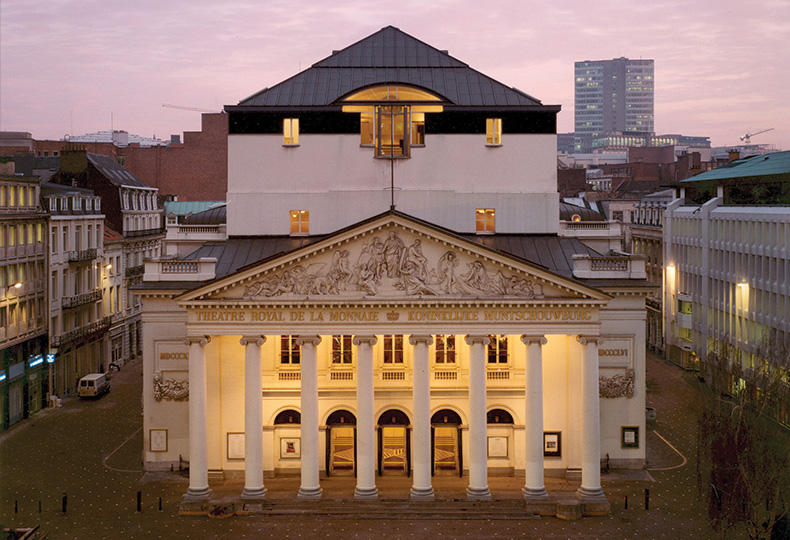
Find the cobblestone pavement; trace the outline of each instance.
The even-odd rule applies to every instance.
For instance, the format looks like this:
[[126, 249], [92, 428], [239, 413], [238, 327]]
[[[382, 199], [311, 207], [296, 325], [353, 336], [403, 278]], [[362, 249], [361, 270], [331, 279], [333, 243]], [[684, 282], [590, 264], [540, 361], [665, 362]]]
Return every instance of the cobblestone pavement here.
[[[382, 539], [520, 538], [695, 539], [716, 538], [707, 523], [695, 480], [695, 377], [650, 355], [647, 362], [648, 406], [655, 407], [658, 417], [654, 430], [647, 434], [649, 471], [603, 474], [602, 485], [612, 504], [612, 515], [567, 522], [554, 518], [437, 520], [404, 518], [378, 519], [349, 519], [318, 517], [271, 518], [248, 516], [219, 520], [198, 516], [177, 516], [178, 505], [189, 481], [177, 473], [143, 473], [141, 469], [142, 424], [141, 407], [142, 366], [139, 360], [125, 366], [113, 379], [111, 393], [96, 401], [65, 400], [62, 408], [45, 410], [0, 437], [0, 525], [7, 528], [40, 524], [53, 539], [112, 538], [173, 538]], [[463, 499], [467, 478], [435, 477], [434, 485], [438, 498]], [[490, 486], [495, 499], [519, 498], [523, 479], [491, 477]], [[296, 478], [265, 479], [271, 500], [293, 499], [299, 484]], [[353, 491], [353, 478], [322, 479], [326, 499], [348, 499]], [[408, 491], [409, 479], [387, 477], [377, 479], [382, 498], [403, 498]], [[216, 496], [241, 493], [242, 481], [229, 480], [212, 487]], [[546, 479], [547, 489], [552, 493], [575, 490], [578, 485], [564, 480]], [[143, 512], [135, 513], [137, 490], [142, 491]], [[650, 488], [650, 510], [644, 509], [644, 489]], [[61, 511], [63, 492], [68, 496], [66, 514]], [[630, 509], [623, 506], [627, 495]], [[162, 510], [157, 507], [161, 496]]]

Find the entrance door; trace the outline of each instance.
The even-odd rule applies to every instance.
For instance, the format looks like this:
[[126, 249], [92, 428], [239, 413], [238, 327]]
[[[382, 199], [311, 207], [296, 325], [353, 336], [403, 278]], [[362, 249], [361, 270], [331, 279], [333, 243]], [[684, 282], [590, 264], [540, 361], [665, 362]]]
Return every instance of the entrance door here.
[[340, 427], [336, 425], [331, 428], [331, 454], [330, 465], [331, 473], [335, 475], [353, 475], [355, 462], [354, 455], [355, 429], [353, 426]]
[[457, 474], [459, 467], [457, 435], [458, 431], [457, 426], [436, 426], [434, 429], [434, 470], [435, 474]]
[[407, 429], [403, 426], [383, 426], [381, 429], [382, 436], [381, 451], [381, 474], [404, 474], [408, 471], [407, 464], [407, 450], [406, 446], [407, 438]]

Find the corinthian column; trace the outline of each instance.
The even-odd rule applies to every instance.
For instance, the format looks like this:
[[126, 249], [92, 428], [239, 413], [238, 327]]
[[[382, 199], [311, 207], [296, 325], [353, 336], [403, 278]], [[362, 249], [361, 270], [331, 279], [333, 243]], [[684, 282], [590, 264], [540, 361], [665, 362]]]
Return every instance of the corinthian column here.
[[434, 500], [434, 493], [431, 482], [431, 440], [430, 407], [429, 352], [429, 346], [434, 342], [431, 335], [411, 335], [408, 342], [414, 347], [413, 400], [413, 443], [412, 447], [413, 485], [411, 489], [411, 500]]
[[543, 396], [542, 365], [542, 346], [548, 342], [544, 336], [532, 336], [522, 335], [521, 340], [527, 346], [526, 367], [525, 412], [525, 485], [522, 491], [525, 499], [529, 501], [548, 499], [544, 483], [543, 434]]
[[486, 362], [485, 347], [491, 342], [487, 336], [466, 336], [465, 340], [470, 347], [469, 390], [469, 446], [470, 450], [469, 463], [469, 484], [467, 488], [467, 497], [471, 500], [491, 500], [491, 495], [487, 482], [487, 427], [486, 404]]
[[597, 498], [604, 497], [600, 481], [600, 424], [599, 401], [599, 381], [598, 336], [583, 336], [579, 335], [578, 340], [583, 347], [582, 386], [582, 482], [578, 493], [584, 498]]
[[373, 359], [372, 346], [376, 344], [377, 340], [376, 336], [355, 336], [353, 342], [357, 347], [357, 485], [355, 491], [355, 499], [376, 499], [378, 495], [375, 480], [375, 437]]
[[319, 481], [319, 457], [318, 447], [319, 439], [318, 416], [317, 354], [316, 347], [321, 341], [321, 336], [301, 336], [297, 339], [297, 343], [301, 348], [301, 472], [301, 484], [298, 494], [298, 499], [319, 499], [323, 493]]
[[184, 501], [207, 501], [211, 492], [208, 485], [207, 448], [207, 392], [204, 348], [210, 341], [210, 336], [195, 336], [185, 338], [185, 344], [189, 346], [189, 485]]
[[265, 341], [265, 336], [243, 336], [239, 342], [245, 347], [245, 484], [241, 497], [243, 499], [261, 499], [265, 497], [266, 491], [263, 482], [263, 471], [262, 454], [263, 448], [261, 386], [261, 348]]

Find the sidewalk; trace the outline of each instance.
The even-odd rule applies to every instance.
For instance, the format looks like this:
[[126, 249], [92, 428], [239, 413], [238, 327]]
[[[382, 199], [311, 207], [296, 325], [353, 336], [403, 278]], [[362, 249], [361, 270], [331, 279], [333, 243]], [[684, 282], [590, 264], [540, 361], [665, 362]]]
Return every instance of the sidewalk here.
[[[656, 430], [647, 434], [648, 471], [615, 471], [602, 475], [602, 485], [612, 505], [612, 515], [567, 522], [555, 518], [434, 520], [405, 518], [371, 519], [311, 517], [283, 517], [271, 519], [253, 515], [220, 520], [197, 516], [178, 516], [178, 507], [189, 480], [176, 473], [143, 473], [141, 469], [142, 424], [141, 407], [142, 366], [140, 360], [127, 365], [113, 379], [111, 393], [97, 401], [65, 400], [62, 408], [42, 412], [0, 438], [0, 526], [28, 526], [40, 523], [53, 539], [70, 538], [278, 538], [341, 538], [345, 539], [426, 538], [433, 540], [457, 538], [610, 538], [615, 539], [658, 538], [714, 539], [697, 492], [694, 463], [694, 389], [681, 370], [649, 355], [647, 367], [648, 405], [657, 409]], [[490, 477], [489, 482], [495, 500], [520, 500], [523, 478]], [[293, 501], [299, 485], [298, 478], [265, 478], [270, 501]], [[325, 500], [350, 500], [353, 496], [353, 477], [333, 477], [321, 481]], [[466, 478], [436, 476], [433, 483], [438, 498], [465, 500]], [[406, 499], [410, 486], [410, 478], [384, 477], [377, 479], [381, 499]], [[243, 482], [239, 478], [211, 484], [216, 496], [239, 496]], [[546, 478], [547, 489], [552, 493], [573, 492], [579, 485], [565, 480]], [[137, 490], [142, 491], [142, 513], [135, 513]], [[68, 492], [67, 514], [61, 512], [62, 492]], [[644, 510], [644, 489], [650, 489], [650, 510]], [[666, 445], [659, 434], [689, 460], [684, 466], [682, 456]], [[18, 501], [18, 513], [14, 513], [14, 501]], [[623, 507], [628, 496], [629, 510]], [[39, 515], [38, 500], [43, 504]]]

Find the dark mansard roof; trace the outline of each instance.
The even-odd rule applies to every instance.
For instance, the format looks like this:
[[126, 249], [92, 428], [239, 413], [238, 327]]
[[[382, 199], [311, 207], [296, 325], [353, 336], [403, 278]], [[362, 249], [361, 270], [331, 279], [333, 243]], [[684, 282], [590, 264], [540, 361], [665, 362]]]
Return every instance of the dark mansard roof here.
[[387, 27], [333, 54], [294, 76], [270, 88], [266, 88], [242, 101], [236, 106], [225, 106], [228, 111], [254, 110], [264, 108], [324, 107], [333, 105], [353, 91], [367, 87], [388, 84], [401, 84], [425, 89], [444, 98], [444, 103], [449, 106], [474, 107], [512, 107], [542, 110], [559, 111], [559, 106], [545, 106], [537, 99], [515, 88], [509, 87], [473, 69], [463, 62], [411, 36], [392, 26]]

